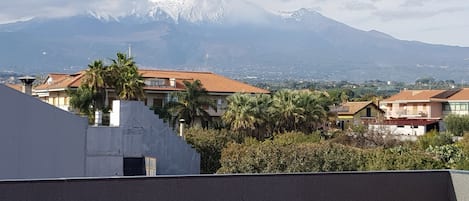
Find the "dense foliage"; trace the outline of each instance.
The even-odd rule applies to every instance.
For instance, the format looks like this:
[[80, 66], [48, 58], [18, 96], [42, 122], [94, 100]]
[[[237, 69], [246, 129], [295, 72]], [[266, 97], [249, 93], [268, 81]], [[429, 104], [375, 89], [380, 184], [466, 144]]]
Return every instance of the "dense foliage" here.
[[235, 133], [228, 130], [200, 129], [202, 128], [191, 128], [185, 131], [185, 137], [188, 143], [192, 144], [193, 146], [201, 156], [201, 173], [214, 173], [221, 167], [220, 162], [221, 153], [228, 143], [242, 142], [243, 138]]
[[449, 115], [445, 117], [444, 122], [448, 131], [453, 134], [457, 136], [462, 136], [467, 132], [469, 132], [469, 115]]
[[[173, 126], [175, 122], [180, 119], [184, 119], [186, 123], [192, 127], [194, 125], [195, 121], [199, 119], [201, 124], [205, 122], [210, 122], [211, 118], [209, 114], [206, 109], [210, 107], [216, 111], [217, 107], [212, 99], [210, 99], [207, 90], [203, 86], [200, 80], [195, 80], [194, 82], [184, 81], [183, 82], [185, 86], [185, 90], [171, 94], [174, 96], [173, 101], [168, 102], [165, 107], [169, 113], [172, 119], [171, 118]], [[159, 111], [164, 114], [165, 111]]]
[[446, 167], [444, 161], [427, 152], [400, 146], [387, 149], [380, 148], [374, 149], [362, 149], [329, 142], [313, 142], [306, 140], [298, 140], [305, 137], [305, 135], [299, 134], [286, 134], [272, 140], [268, 140], [261, 142], [252, 139], [240, 144], [232, 143], [223, 151], [221, 161], [222, 166], [217, 173], [257, 173], [300, 172], [317, 172], [340, 171], [377, 170], [401, 170], [424, 169], [440, 169]]
[[262, 140], [265, 137], [269, 137], [274, 133], [279, 133], [296, 131], [300, 131], [306, 133], [310, 133], [320, 128], [327, 119], [327, 103], [323, 94], [309, 91], [302, 91], [282, 90], [273, 94], [272, 96], [264, 94], [257, 95], [243, 94], [235, 94], [227, 98], [228, 105], [222, 119], [233, 131], [242, 133], [248, 136], [252, 136]]
[[305, 134], [301, 132], [289, 132], [281, 134], [275, 134], [270, 138], [262, 140], [244, 136], [237, 132], [227, 130], [188, 129], [188, 142], [194, 146], [202, 156], [201, 173], [269, 173], [310, 172], [345, 171], [399, 170], [453, 169], [469, 169], [469, 138], [454, 143], [450, 135], [444, 133], [430, 132], [419, 138], [416, 142], [408, 141], [404, 142], [396, 140], [391, 136], [385, 136], [380, 139], [376, 136], [362, 134], [353, 136], [345, 133], [332, 135], [331, 139], [325, 138], [321, 132], [314, 132], [310, 134]]
[[143, 89], [144, 85], [143, 77], [138, 72], [138, 68], [132, 57], [128, 57], [122, 53], [117, 53], [117, 58], [111, 60], [111, 65], [106, 65], [100, 60], [94, 61], [88, 65], [88, 69], [85, 71], [83, 81], [78, 89], [69, 91], [70, 97], [70, 105], [81, 113], [88, 115], [92, 119], [92, 114], [97, 110], [101, 111], [105, 109], [105, 102], [108, 97], [108, 89], [110, 88], [115, 90], [118, 99], [123, 100], [142, 100], [144, 97]]

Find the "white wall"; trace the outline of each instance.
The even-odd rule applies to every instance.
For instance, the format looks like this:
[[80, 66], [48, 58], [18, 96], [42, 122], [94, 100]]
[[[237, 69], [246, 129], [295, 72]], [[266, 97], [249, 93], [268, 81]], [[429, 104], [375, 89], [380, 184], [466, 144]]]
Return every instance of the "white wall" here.
[[399, 127], [396, 125], [369, 125], [369, 129], [372, 130], [389, 133], [395, 135], [411, 135], [420, 136], [425, 134], [426, 130], [425, 131], [425, 126], [419, 126], [416, 128], [412, 128], [412, 126], [408, 125], [403, 126], [405, 127]]

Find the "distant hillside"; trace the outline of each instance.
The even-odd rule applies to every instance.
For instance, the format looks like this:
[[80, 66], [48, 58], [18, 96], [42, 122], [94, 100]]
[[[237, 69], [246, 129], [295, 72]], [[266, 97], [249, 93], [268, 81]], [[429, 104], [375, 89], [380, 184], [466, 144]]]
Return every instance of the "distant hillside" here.
[[[207, 8], [216, 13], [203, 15], [193, 10], [200, 7], [194, 7], [184, 15], [178, 15], [157, 3], [150, 13], [143, 15], [135, 14], [119, 18], [105, 17], [93, 14], [57, 19], [38, 19], [10, 24], [0, 25], [0, 70], [17, 70], [22, 72], [76, 71], [96, 59], [112, 58], [117, 51], [126, 51], [130, 43], [137, 62], [143, 67], [197, 70], [209, 70], [235, 77], [254, 76], [259, 78], [280, 79], [295, 78], [308, 79], [363, 80], [375, 79], [412, 81], [419, 77], [432, 76], [441, 79], [464, 79], [469, 71], [469, 48], [427, 44], [419, 42], [399, 40], [378, 31], [362, 31], [325, 17], [314, 11], [302, 9], [295, 12], [276, 14], [268, 12], [256, 7], [252, 7], [260, 17], [251, 21], [247, 19], [235, 21], [223, 12], [234, 12], [233, 9]], [[251, 6], [242, 4], [243, 8]]]

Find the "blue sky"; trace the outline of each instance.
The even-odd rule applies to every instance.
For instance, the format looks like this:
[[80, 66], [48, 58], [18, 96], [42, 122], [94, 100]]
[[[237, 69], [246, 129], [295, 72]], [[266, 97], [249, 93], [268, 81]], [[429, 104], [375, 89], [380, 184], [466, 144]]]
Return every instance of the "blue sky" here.
[[[464, 0], [245, 0], [271, 11], [289, 11], [301, 8], [312, 8], [326, 16], [354, 27], [364, 30], [379, 30], [400, 39], [421, 41], [431, 43], [465, 46], [469, 47], [469, 0]], [[117, 15], [128, 13], [129, 8], [145, 4], [148, 0], [39, 0], [17, 0], [13, 1], [0, 1], [0, 23], [12, 22], [21, 19], [28, 19], [34, 17], [60, 17], [73, 15], [91, 10], [109, 13]], [[170, 1], [195, 1], [193, 0], [166, 0]], [[207, 0], [211, 1], [230, 1], [228, 0]]]

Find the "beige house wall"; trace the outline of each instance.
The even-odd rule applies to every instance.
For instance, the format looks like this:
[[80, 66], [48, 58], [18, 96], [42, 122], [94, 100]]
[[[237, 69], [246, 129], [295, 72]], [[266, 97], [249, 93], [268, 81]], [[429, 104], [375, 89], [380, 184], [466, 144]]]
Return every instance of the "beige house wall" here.
[[442, 103], [440, 102], [432, 102], [431, 105], [431, 110], [429, 116], [431, 118], [443, 118], [443, 112]]
[[382, 109], [386, 111], [386, 118], [441, 118], [443, 114], [442, 113], [442, 102], [402, 102], [400, 103], [384, 103]]
[[[67, 111], [72, 111], [72, 108], [70, 106], [70, 97], [66, 91], [50, 91], [48, 96], [39, 98], [42, 100], [50, 104], [60, 108]], [[213, 94], [209, 96], [213, 101], [217, 108], [206, 108], [207, 112], [212, 116], [217, 117], [223, 115], [224, 112], [227, 106], [226, 98], [230, 95], [213, 95]], [[152, 107], [156, 99], [161, 99], [163, 104], [168, 102], [172, 92], [150, 93], [146, 92], [144, 102], [147, 107]], [[107, 98], [106, 104], [112, 111], [112, 101], [118, 99], [116, 94], [112, 91], [107, 91]]]
[[54, 92], [49, 92], [49, 96], [48, 97], [40, 98], [43, 100], [48, 103], [64, 110], [69, 111], [70, 101], [69, 103], [70, 98], [66, 91], [52, 91]]

